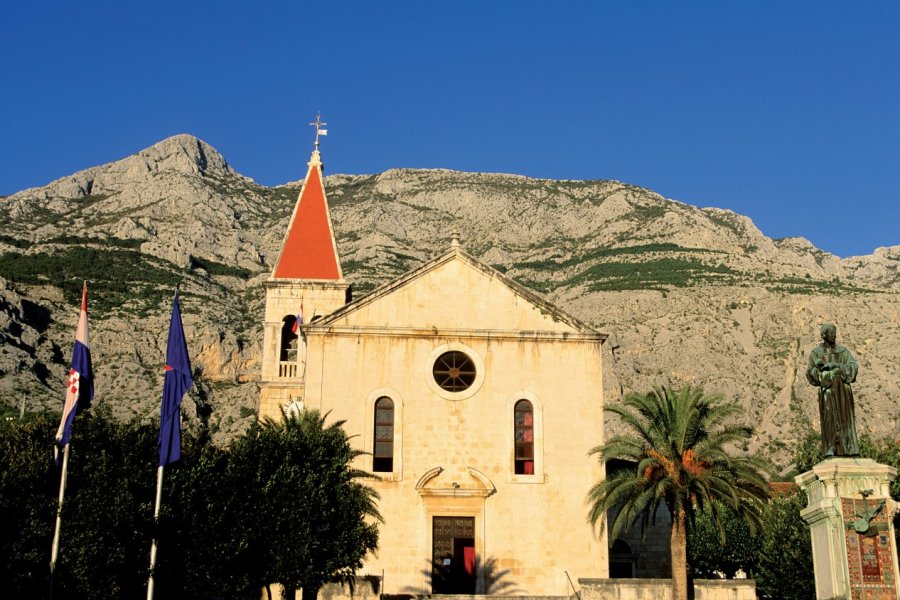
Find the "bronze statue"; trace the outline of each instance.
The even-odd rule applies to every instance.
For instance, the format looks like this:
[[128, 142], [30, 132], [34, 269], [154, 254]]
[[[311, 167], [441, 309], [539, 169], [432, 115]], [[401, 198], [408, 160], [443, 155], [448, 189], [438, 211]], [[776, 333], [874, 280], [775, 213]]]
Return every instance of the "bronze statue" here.
[[821, 328], [822, 343], [810, 352], [806, 376], [810, 384], [818, 387], [818, 396], [822, 438], [822, 449], [826, 458], [834, 456], [859, 456], [859, 444], [856, 432], [853, 395], [851, 385], [856, 379], [858, 366], [848, 349], [835, 343], [836, 337], [836, 326], [830, 323], [824, 323]]

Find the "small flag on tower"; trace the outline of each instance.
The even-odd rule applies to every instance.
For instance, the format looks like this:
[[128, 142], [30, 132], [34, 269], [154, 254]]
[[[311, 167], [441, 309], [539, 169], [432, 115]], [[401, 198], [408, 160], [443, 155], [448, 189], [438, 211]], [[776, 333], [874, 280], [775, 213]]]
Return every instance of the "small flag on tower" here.
[[299, 311], [296, 317], [295, 322], [292, 327], [292, 333], [297, 333], [298, 329], [304, 323], [303, 318], [303, 302], [301, 298], [301, 303]]
[[180, 459], [181, 442], [180, 419], [180, 407], [183, 396], [192, 385], [191, 369], [180, 311], [178, 294], [176, 290], [174, 298], [167, 347], [161, 414], [159, 445], [159, 466], [165, 466]]
[[86, 291], [86, 281], [83, 287], [81, 310], [76, 333], [70, 369], [67, 378], [67, 386], [64, 407], [61, 420], [56, 436], [56, 446], [54, 454], [57, 461], [59, 460], [59, 450], [63, 448], [68, 444], [71, 435], [74, 418], [78, 409], [88, 409], [94, 394], [92, 367], [87, 316]]
[[326, 129], [320, 129], [317, 131], [318, 135], [325, 136], [329, 135], [328, 134], [328, 130]]

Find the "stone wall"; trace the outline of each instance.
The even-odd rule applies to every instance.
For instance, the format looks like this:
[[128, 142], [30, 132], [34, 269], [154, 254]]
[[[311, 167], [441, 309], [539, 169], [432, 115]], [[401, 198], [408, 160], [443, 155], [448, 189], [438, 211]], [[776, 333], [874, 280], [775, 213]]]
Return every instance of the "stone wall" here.
[[[580, 587], [579, 595], [581, 600], [671, 600], [671, 579], [578, 579]], [[320, 600], [410, 600], [423, 597], [410, 594], [388, 594], [380, 595], [380, 577], [358, 577], [352, 593], [349, 587], [330, 583], [319, 592]], [[694, 600], [756, 600], [755, 581], [746, 579], [740, 580], [694, 580]], [[433, 595], [427, 596], [433, 600], [580, 600], [575, 594], [568, 596], [561, 596]]]
[[[604, 476], [600, 464], [588, 452], [604, 437], [601, 344], [606, 337], [579, 324], [462, 254], [449, 253], [397, 282], [305, 328], [308, 361], [305, 374], [305, 406], [330, 414], [330, 420], [342, 420], [355, 448], [364, 452], [353, 465], [367, 471], [374, 469], [375, 402], [388, 397], [393, 404], [393, 459], [388, 471], [378, 471], [379, 479], [365, 482], [379, 493], [382, 518], [377, 555], [368, 555], [360, 572], [384, 575], [383, 593], [425, 595], [432, 593], [432, 559], [462, 560], [436, 555], [435, 527], [436, 519], [452, 518], [465, 523], [467, 535], [450, 535], [474, 550], [477, 565], [474, 592], [506, 591], [510, 595], [566, 595], [572, 591], [565, 572], [575, 577], [608, 575], [607, 536], [586, 522], [585, 493]], [[448, 352], [462, 352], [473, 365], [474, 381], [462, 390], [442, 389], [432, 371], [438, 358]], [[515, 458], [515, 405], [523, 399], [532, 404], [533, 464], [529, 473], [517, 473]], [[288, 303], [273, 316], [279, 318], [293, 305]]]
[[581, 600], [671, 600], [672, 596], [671, 589], [671, 580], [665, 579], [579, 579]]
[[[579, 579], [581, 600], [671, 600], [672, 594], [670, 579]], [[694, 600], [756, 600], [756, 581], [745, 579], [741, 580], [696, 580], [694, 582]]]
[[757, 598], [755, 581], [747, 579], [736, 579], [732, 580], [694, 580], [695, 600], [754, 600]]
[[[620, 534], [617, 539], [625, 543], [631, 552], [629, 559], [632, 565], [632, 576], [641, 579], [667, 579], [671, 574], [671, 518], [667, 509], [663, 504], [658, 511], [655, 522], [649, 526], [646, 532], [642, 533], [640, 524], [636, 523], [632, 528]], [[616, 515], [616, 509], [609, 512], [609, 521], [611, 524]], [[611, 546], [615, 541], [610, 541]]]

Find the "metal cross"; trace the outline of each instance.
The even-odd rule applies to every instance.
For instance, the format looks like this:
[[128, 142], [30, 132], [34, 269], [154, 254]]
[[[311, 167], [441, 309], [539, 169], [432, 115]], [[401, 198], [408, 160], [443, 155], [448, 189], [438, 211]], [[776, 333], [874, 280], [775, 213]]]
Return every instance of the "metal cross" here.
[[323, 128], [328, 124], [322, 121], [320, 113], [317, 113], [316, 121], [308, 123], [310, 126], [314, 126], [316, 128], [315, 149], [317, 152], [319, 144], [319, 135], [327, 135], [327, 130]]

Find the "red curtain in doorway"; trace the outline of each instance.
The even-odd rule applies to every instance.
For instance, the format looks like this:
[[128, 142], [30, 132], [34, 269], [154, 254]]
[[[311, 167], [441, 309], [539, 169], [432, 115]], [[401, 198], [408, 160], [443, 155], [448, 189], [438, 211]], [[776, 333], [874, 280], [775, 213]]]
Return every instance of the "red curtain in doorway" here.
[[464, 549], [464, 564], [467, 575], [474, 576], [475, 574], [475, 550], [474, 546], [465, 546]]

